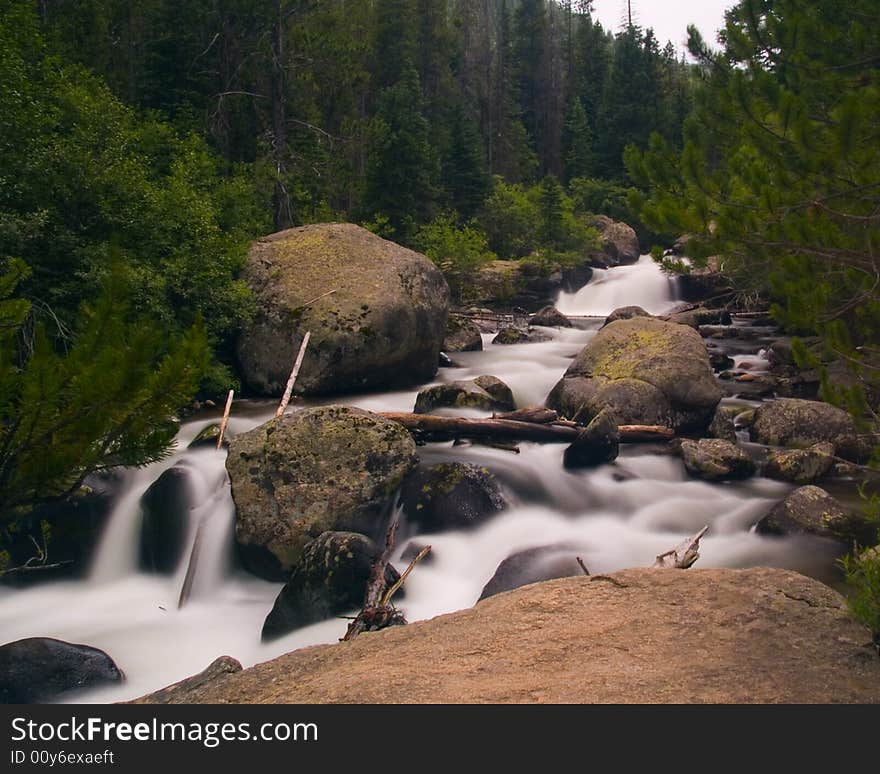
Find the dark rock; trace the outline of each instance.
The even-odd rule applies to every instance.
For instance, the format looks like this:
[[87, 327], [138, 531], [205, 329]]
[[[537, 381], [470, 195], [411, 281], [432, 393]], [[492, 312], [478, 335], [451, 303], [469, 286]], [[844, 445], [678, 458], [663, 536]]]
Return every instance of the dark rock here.
[[500, 593], [534, 583], [558, 578], [582, 575], [583, 572], [576, 560], [576, 548], [565, 544], [557, 544], [530, 548], [513, 554], [501, 562], [492, 577], [482, 589], [478, 602]]
[[[428, 544], [410, 541], [404, 549], [401, 555], [401, 561], [408, 563], [415, 559], [422, 550], [427, 547]], [[421, 564], [430, 565], [434, 560], [434, 555], [432, 550], [420, 561]]]
[[[304, 548], [300, 562], [276, 599], [272, 610], [265, 620], [262, 630], [262, 641], [269, 641], [296, 629], [361, 607], [372, 566], [383, 551], [365, 535], [348, 532], [325, 532]], [[395, 569], [388, 564], [385, 579], [387, 586], [393, 585], [399, 577]]]
[[142, 515], [140, 549], [140, 567], [146, 571], [173, 575], [185, 550], [190, 527], [189, 516], [195, 497], [192, 467], [184, 463], [178, 463], [162, 473], [143, 495], [140, 502]]
[[716, 410], [707, 432], [710, 437], [723, 440], [732, 443], [736, 443], [737, 439], [734, 420], [742, 411], [741, 407], [733, 406], [719, 405]]
[[841, 409], [824, 402], [785, 398], [765, 403], [756, 410], [755, 420], [750, 430], [752, 440], [768, 445], [803, 449], [826, 441], [833, 444], [837, 455], [854, 462], [864, 462], [870, 456], [870, 447], [860, 437], [851, 416]]
[[681, 443], [681, 453], [687, 472], [693, 476], [710, 481], [718, 481], [744, 479], [754, 474], [756, 468], [754, 463], [744, 451], [729, 441], [718, 439], [702, 439], [698, 441], [684, 439]]
[[567, 328], [572, 327], [571, 321], [554, 306], [546, 306], [534, 315], [529, 322], [533, 325], [548, 327], [563, 327]]
[[454, 352], [479, 351], [483, 350], [481, 331], [477, 324], [468, 318], [457, 315], [450, 315], [447, 324], [446, 333], [442, 347], [444, 352]]
[[723, 371], [734, 368], [735, 362], [733, 358], [729, 357], [726, 353], [720, 352], [710, 352], [709, 357], [711, 366], [716, 372]]
[[36, 703], [50, 701], [69, 691], [90, 688], [109, 683], [121, 682], [124, 678], [123, 673], [106, 653], [90, 646], [74, 644], [51, 638], [36, 637], [16, 641], [0, 646], [0, 703]]
[[363, 410], [342, 406], [326, 406], [308, 409], [276, 419], [233, 439], [226, 462], [236, 506], [235, 536], [243, 561], [251, 571], [270, 580], [286, 580], [298, 564], [305, 545], [326, 531], [354, 531], [378, 539], [387, 519], [385, 515], [400, 484], [417, 463], [415, 444], [409, 433], [398, 424]]
[[400, 495], [408, 518], [417, 524], [420, 532], [436, 532], [475, 526], [506, 507], [506, 502], [498, 482], [488, 469], [465, 463], [443, 463], [420, 468], [405, 481]]
[[348, 392], [414, 384], [434, 376], [446, 328], [450, 291], [442, 274], [427, 257], [381, 238], [354, 224], [315, 224], [287, 230], [257, 240], [251, 247], [244, 278], [256, 297], [258, 314], [246, 325], [239, 342], [238, 355], [246, 381], [255, 392], [266, 395], [281, 395], [306, 330], [311, 332], [310, 344], [297, 380], [297, 391], [306, 395]]
[[505, 383], [493, 376], [483, 375], [474, 380], [446, 383], [427, 388], [418, 394], [414, 409], [414, 413], [428, 413], [436, 408], [449, 407], [472, 408], [483, 409], [487, 411], [510, 411], [515, 409], [515, 404], [511, 390]]
[[[614, 322], [602, 328], [578, 355], [548, 397], [547, 406], [569, 417], [577, 416], [579, 421], [589, 420], [605, 407], [612, 409], [622, 424], [666, 424], [680, 433], [702, 432], [708, 425], [723, 394], [714, 377], [702, 339], [693, 329], [648, 317], [636, 317]], [[622, 381], [626, 392], [638, 398], [637, 405], [628, 405], [607, 392], [621, 386]]]
[[649, 313], [639, 306], [625, 306], [614, 310], [611, 314], [606, 317], [603, 327], [619, 320], [626, 320], [638, 317], [652, 317]]
[[732, 320], [729, 311], [722, 309], [710, 309], [703, 307], [698, 308], [671, 314], [664, 318], [670, 322], [681, 324], [697, 329], [705, 325], [731, 325]]
[[785, 481], [802, 485], [815, 483], [825, 477], [831, 472], [834, 465], [834, 447], [832, 443], [818, 443], [804, 450], [774, 450], [769, 456], [763, 471], [763, 475], [773, 479]]
[[[217, 448], [217, 441], [220, 435], [220, 425], [215, 422], [204, 427], [188, 445], [190, 449], [206, 447]], [[228, 430], [224, 434], [223, 447], [228, 447], [229, 443], [231, 437]]]
[[525, 343], [533, 343], [549, 340], [549, 337], [544, 334], [537, 331], [525, 331], [514, 326], [507, 326], [502, 328], [492, 341], [493, 344], [506, 345]]
[[784, 535], [799, 534], [810, 534], [845, 541], [853, 539], [862, 540], [868, 531], [865, 521], [846, 509], [833, 497], [819, 487], [809, 485], [798, 488], [782, 501], [776, 504], [764, 518], [759, 521], [756, 528], [759, 533]]
[[591, 225], [599, 231], [602, 241], [602, 249], [608, 259], [608, 263], [613, 266], [634, 263], [639, 260], [641, 253], [638, 237], [634, 229], [625, 223], [615, 221], [605, 215], [597, 215], [592, 220]]
[[215, 682], [242, 671], [242, 665], [238, 660], [228, 656], [220, 656], [199, 673], [139, 699], [136, 703], [143, 704], [164, 704], [177, 703], [181, 697], [185, 696], [191, 692], [211, 686], [216, 687]]
[[619, 452], [620, 435], [618, 427], [618, 421], [613, 411], [606, 408], [599, 413], [580, 434], [577, 438], [564, 452], [564, 468], [569, 469], [595, 467], [615, 460]]

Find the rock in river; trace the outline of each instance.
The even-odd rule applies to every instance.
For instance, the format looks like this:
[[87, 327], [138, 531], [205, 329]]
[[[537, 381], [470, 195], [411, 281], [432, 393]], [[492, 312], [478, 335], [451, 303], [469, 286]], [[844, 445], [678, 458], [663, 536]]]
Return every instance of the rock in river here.
[[416, 383], [433, 377], [446, 330], [450, 293], [443, 275], [427, 257], [381, 238], [353, 224], [314, 224], [277, 233], [255, 241], [250, 252], [244, 278], [256, 295], [258, 314], [245, 328], [239, 342], [238, 355], [247, 384], [259, 394], [281, 395], [305, 332], [312, 334], [295, 388], [303, 394], [341, 393]]
[[415, 444], [408, 432], [400, 425], [363, 410], [341, 406], [325, 406], [305, 410], [273, 420], [233, 439], [226, 463], [236, 507], [235, 535], [244, 564], [254, 573], [268, 579], [286, 581], [299, 562], [305, 545], [326, 531], [354, 531], [378, 538], [384, 527], [384, 515], [402, 481], [417, 463]]
[[418, 394], [414, 409], [414, 413], [428, 413], [436, 408], [450, 407], [482, 409], [488, 411], [511, 411], [515, 409], [513, 394], [509, 387], [501, 380], [489, 375], [482, 375], [473, 380], [451, 382], [427, 388]]
[[744, 479], [754, 474], [756, 467], [749, 455], [733, 443], [720, 439], [703, 439], [696, 441], [686, 439], [681, 442], [681, 452], [685, 467], [692, 476], [712, 481]]

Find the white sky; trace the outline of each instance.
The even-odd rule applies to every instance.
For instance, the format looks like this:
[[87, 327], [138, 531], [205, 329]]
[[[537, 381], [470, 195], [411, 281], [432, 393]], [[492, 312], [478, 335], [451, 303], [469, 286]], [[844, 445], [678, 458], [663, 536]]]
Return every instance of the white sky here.
[[[632, 0], [634, 19], [642, 28], [652, 27], [661, 47], [670, 39], [681, 51], [686, 50], [687, 24], [695, 24], [707, 42], [714, 45], [716, 32], [723, 25], [724, 11], [736, 4], [734, 0]], [[594, 0], [594, 16], [605, 28], [617, 32], [625, 12], [626, 0]]]

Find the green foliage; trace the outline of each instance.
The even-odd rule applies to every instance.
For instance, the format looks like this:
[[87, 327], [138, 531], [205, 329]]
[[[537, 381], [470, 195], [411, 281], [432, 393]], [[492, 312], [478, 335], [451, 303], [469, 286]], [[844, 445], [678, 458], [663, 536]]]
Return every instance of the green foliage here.
[[864, 505], [864, 515], [869, 525], [873, 525], [876, 531], [876, 547], [869, 547], [862, 551], [858, 546], [853, 553], [843, 558], [841, 562], [850, 591], [846, 602], [853, 616], [871, 630], [875, 644], [880, 650], [880, 497], [875, 493], [868, 494], [864, 488], [860, 491]]
[[537, 243], [535, 226], [540, 217], [537, 205], [529, 196], [523, 185], [506, 183], [499, 178], [495, 178], [495, 183], [491, 194], [487, 199], [478, 220], [485, 230], [490, 249], [504, 259], [520, 258], [529, 254], [535, 249]]
[[111, 271], [103, 291], [94, 304], [83, 304], [73, 331], [51, 330], [22, 299], [10, 295], [25, 275], [22, 263], [14, 262], [2, 279], [0, 346], [0, 521], [12, 520], [37, 503], [58, 499], [73, 493], [89, 473], [121, 465], [138, 467], [165, 457], [178, 430], [173, 413], [193, 396], [210, 360], [204, 328], [200, 321], [180, 335], [171, 336], [154, 320], [130, 313], [120, 277]]
[[469, 277], [484, 264], [497, 258], [489, 249], [485, 234], [473, 223], [461, 225], [454, 214], [444, 213], [420, 228], [415, 237], [415, 246], [432, 260], [444, 274], [455, 297], [461, 299], [466, 295], [466, 284]]
[[485, 200], [491, 188], [491, 179], [487, 172], [482, 143], [476, 126], [460, 106], [455, 110], [451, 126], [450, 145], [445, 164], [444, 177], [453, 208], [457, 211], [463, 220], [469, 220], [475, 215]]

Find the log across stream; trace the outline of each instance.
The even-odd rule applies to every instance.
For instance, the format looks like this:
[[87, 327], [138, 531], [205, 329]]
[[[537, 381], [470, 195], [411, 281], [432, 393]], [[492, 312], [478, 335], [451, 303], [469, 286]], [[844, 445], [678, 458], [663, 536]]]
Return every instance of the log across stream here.
[[[206, 424], [220, 420], [222, 407], [187, 420], [180, 429], [178, 449], [170, 459], [144, 469], [126, 472], [89, 577], [19, 590], [0, 588], [0, 627], [5, 641], [34, 636], [48, 636], [99, 647], [111, 655], [129, 678], [120, 686], [72, 698], [76, 701], [111, 701], [133, 698], [199, 672], [220, 655], [234, 656], [247, 666], [307, 645], [335, 641], [344, 635], [348, 622], [337, 618], [301, 629], [265, 645], [260, 643], [260, 629], [281, 586], [248, 576], [236, 563], [232, 537], [234, 510], [225, 473], [225, 450], [185, 448]], [[423, 464], [463, 460], [491, 469], [509, 497], [510, 507], [475, 530], [438, 533], [422, 540], [403, 515], [392, 561], [401, 572], [409, 562], [400, 558], [409, 541], [431, 543], [430, 561], [422, 561], [408, 577], [400, 607], [409, 622], [472, 606], [500, 563], [514, 552], [545, 546], [551, 559], [555, 553], [580, 556], [593, 574], [604, 574], [626, 567], [651, 565], [656, 557], [711, 524], [700, 546], [700, 567], [779, 566], [820, 576], [831, 563], [822, 546], [801, 538], [770, 539], [749, 529], [791, 487], [762, 478], [720, 485], [689, 479], [679, 458], [658, 452], [658, 444], [625, 443], [616, 462], [592, 470], [568, 471], [562, 466], [566, 443], [540, 443], [521, 436], [515, 438], [519, 454], [478, 442], [430, 441], [417, 449]], [[571, 329], [546, 329], [550, 341], [508, 346], [493, 345], [486, 334], [484, 351], [455, 354], [456, 367], [441, 369], [436, 381], [456, 381], [491, 373], [509, 384], [519, 407], [541, 405], [574, 356], [595, 333], [599, 319]], [[181, 463], [191, 471], [192, 489], [187, 504], [191, 540], [202, 523], [198, 568], [189, 581], [187, 604], [177, 609], [188, 566], [184, 560], [172, 576], [148, 575], [138, 570], [139, 498], [164, 470]], [[564, 310], [585, 315], [605, 314], [621, 303], [640, 304], [659, 314], [674, 304], [674, 288], [652, 263], [599, 272], [597, 281], [559, 301]], [[409, 415], [420, 386], [408, 390], [337, 398], [333, 402], [348, 403], [368, 410]], [[278, 401], [234, 403], [227, 433], [235, 435], [272, 418]], [[486, 421], [486, 412], [470, 412], [451, 420]], [[578, 431], [560, 425], [549, 432], [567, 436]], [[443, 422], [458, 410], [416, 422]], [[300, 400], [291, 406], [314, 405]]]

